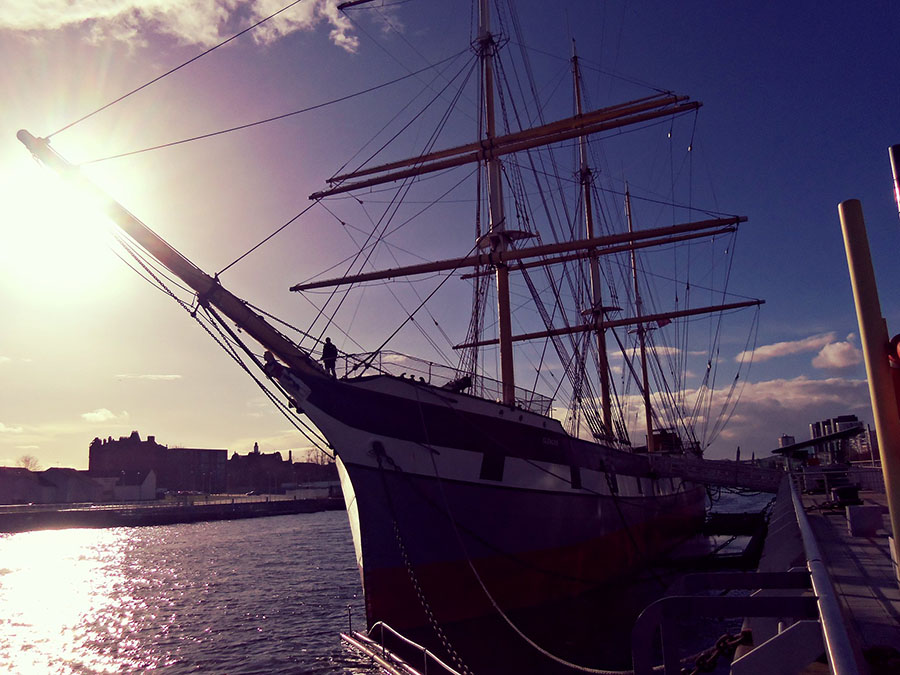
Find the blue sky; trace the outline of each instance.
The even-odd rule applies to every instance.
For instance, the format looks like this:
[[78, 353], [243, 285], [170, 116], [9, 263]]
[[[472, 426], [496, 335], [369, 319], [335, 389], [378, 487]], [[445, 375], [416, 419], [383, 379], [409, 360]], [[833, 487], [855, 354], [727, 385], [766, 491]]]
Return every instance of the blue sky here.
[[[563, 68], [573, 36], [586, 63], [597, 106], [648, 91], [604, 72], [688, 95], [704, 103], [696, 122], [676, 127], [680, 153], [692, 138], [694, 203], [747, 217], [736, 246], [731, 289], [764, 300], [753, 363], [736, 413], [709, 455], [768, 454], [782, 432], [806, 438], [808, 422], [851, 412], [872, 422], [837, 213], [837, 202], [854, 197], [863, 202], [888, 330], [900, 331], [900, 303], [895, 298], [900, 221], [892, 198], [887, 146], [900, 142], [896, 95], [900, 85], [900, 10], [894, 2], [872, 2], [852, 12], [844, 2], [559, 2], [517, 2], [524, 32], [535, 53], [551, 53], [539, 75]], [[87, 241], [77, 217], [44, 190], [46, 178], [14, 137], [20, 127], [45, 136], [198, 53], [281, 4], [172, 0], [60, 3], [5, 2], [0, 10], [0, 54], [8, 66], [0, 75], [5, 100], [0, 113], [0, 306], [5, 314], [0, 340], [0, 465], [12, 464], [23, 454], [33, 454], [45, 465], [86, 466], [88, 445], [93, 436], [123, 435], [135, 428], [170, 445], [251, 450], [296, 450], [304, 444], [177, 306], [143, 282], [102, 247]], [[407, 74], [467, 48], [471, 15], [469, 4], [417, 0], [341, 16], [329, 2], [301, 2], [288, 18], [237, 41], [52, 139], [55, 147], [75, 162], [89, 160], [233, 126], [328, 101]], [[237, 134], [91, 165], [89, 175], [210, 272], [220, 269], [307, 205], [307, 196], [356, 152], [414, 79], [401, 86]], [[352, 234], [319, 210], [270, 246], [230, 269], [222, 280], [240, 296], [306, 326], [313, 308], [286, 288], [339, 260]], [[359, 304], [353, 335], [371, 349], [386, 335], [381, 303]], [[447, 256], [453, 232], [440, 224], [409, 237], [424, 255]], [[636, 193], [652, 194], [634, 165], [650, 156], [612, 153], [609, 171], [633, 174]], [[415, 335], [406, 335], [399, 346], [421, 347]], [[728, 358], [743, 348], [734, 335]], [[445, 301], [456, 312], [465, 297]]]

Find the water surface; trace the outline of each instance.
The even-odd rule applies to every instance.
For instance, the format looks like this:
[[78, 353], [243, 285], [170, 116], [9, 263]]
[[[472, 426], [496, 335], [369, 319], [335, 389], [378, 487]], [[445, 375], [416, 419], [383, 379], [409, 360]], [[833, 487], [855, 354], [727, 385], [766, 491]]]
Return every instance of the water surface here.
[[361, 588], [345, 512], [327, 512], [244, 520], [141, 528], [79, 529], [0, 534], [0, 673], [115, 673], [159, 670], [168, 673], [368, 673], [365, 662], [340, 647], [338, 632], [348, 628], [348, 604], [355, 630], [364, 628]]

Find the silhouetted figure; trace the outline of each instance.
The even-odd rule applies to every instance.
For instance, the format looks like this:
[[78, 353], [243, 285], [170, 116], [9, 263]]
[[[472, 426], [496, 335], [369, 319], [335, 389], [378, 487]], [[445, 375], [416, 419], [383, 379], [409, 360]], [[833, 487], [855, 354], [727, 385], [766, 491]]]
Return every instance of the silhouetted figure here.
[[466, 375], [451, 381], [444, 384], [441, 388], [456, 393], [460, 393], [472, 386], [472, 380], [470, 376]]
[[336, 377], [336, 373], [335, 366], [338, 354], [337, 349], [327, 336], [322, 351], [322, 359], [326, 372], [333, 377]]

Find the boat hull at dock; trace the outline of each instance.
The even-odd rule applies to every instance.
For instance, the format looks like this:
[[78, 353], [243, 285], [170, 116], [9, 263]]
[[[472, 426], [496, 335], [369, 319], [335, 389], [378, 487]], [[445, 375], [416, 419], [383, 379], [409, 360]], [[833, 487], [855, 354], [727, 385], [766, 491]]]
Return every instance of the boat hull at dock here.
[[558, 421], [533, 412], [399, 378], [383, 376], [344, 381], [304, 377], [303, 382], [283, 368], [275, 375], [325, 435], [335, 450], [364, 589], [369, 626], [380, 620], [402, 630], [437, 622], [455, 621], [552, 602], [634, 574], [681, 540], [701, 530], [707, 495], [701, 486], [652, 473], [647, 458], [567, 436]]
[[417, 627], [427, 622], [429, 609], [439, 621], [458, 621], [496, 612], [495, 605], [504, 611], [537, 606], [583, 593], [614, 580], [632, 576], [645, 563], [671, 547], [701, 526], [706, 493], [700, 488], [653, 500], [531, 491], [409, 475], [387, 469], [375, 470], [354, 466], [344, 468], [345, 480], [351, 480], [359, 519], [359, 551], [369, 624], [380, 620], [399, 629]]

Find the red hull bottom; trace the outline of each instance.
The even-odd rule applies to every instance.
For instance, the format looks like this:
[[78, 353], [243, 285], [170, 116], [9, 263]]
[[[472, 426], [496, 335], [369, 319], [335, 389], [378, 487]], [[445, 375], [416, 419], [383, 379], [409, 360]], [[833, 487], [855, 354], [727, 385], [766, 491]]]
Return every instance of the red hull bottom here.
[[[644, 561], [675, 545], [691, 534], [697, 532], [702, 519], [673, 514], [644, 525], [620, 531], [578, 546], [510, 555], [501, 555], [470, 561], [435, 562], [423, 565], [385, 568], [365, 571], [364, 578], [367, 614], [371, 622], [382, 621], [397, 629], [417, 628], [429, 623], [429, 614], [440, 622], [454, 622], [529, 607], [539, 607], [565, 598], [577, 596], [609, 583], [632, 577]], [[636, 549], [636, 542], [641, 542], [642, 550]]]

